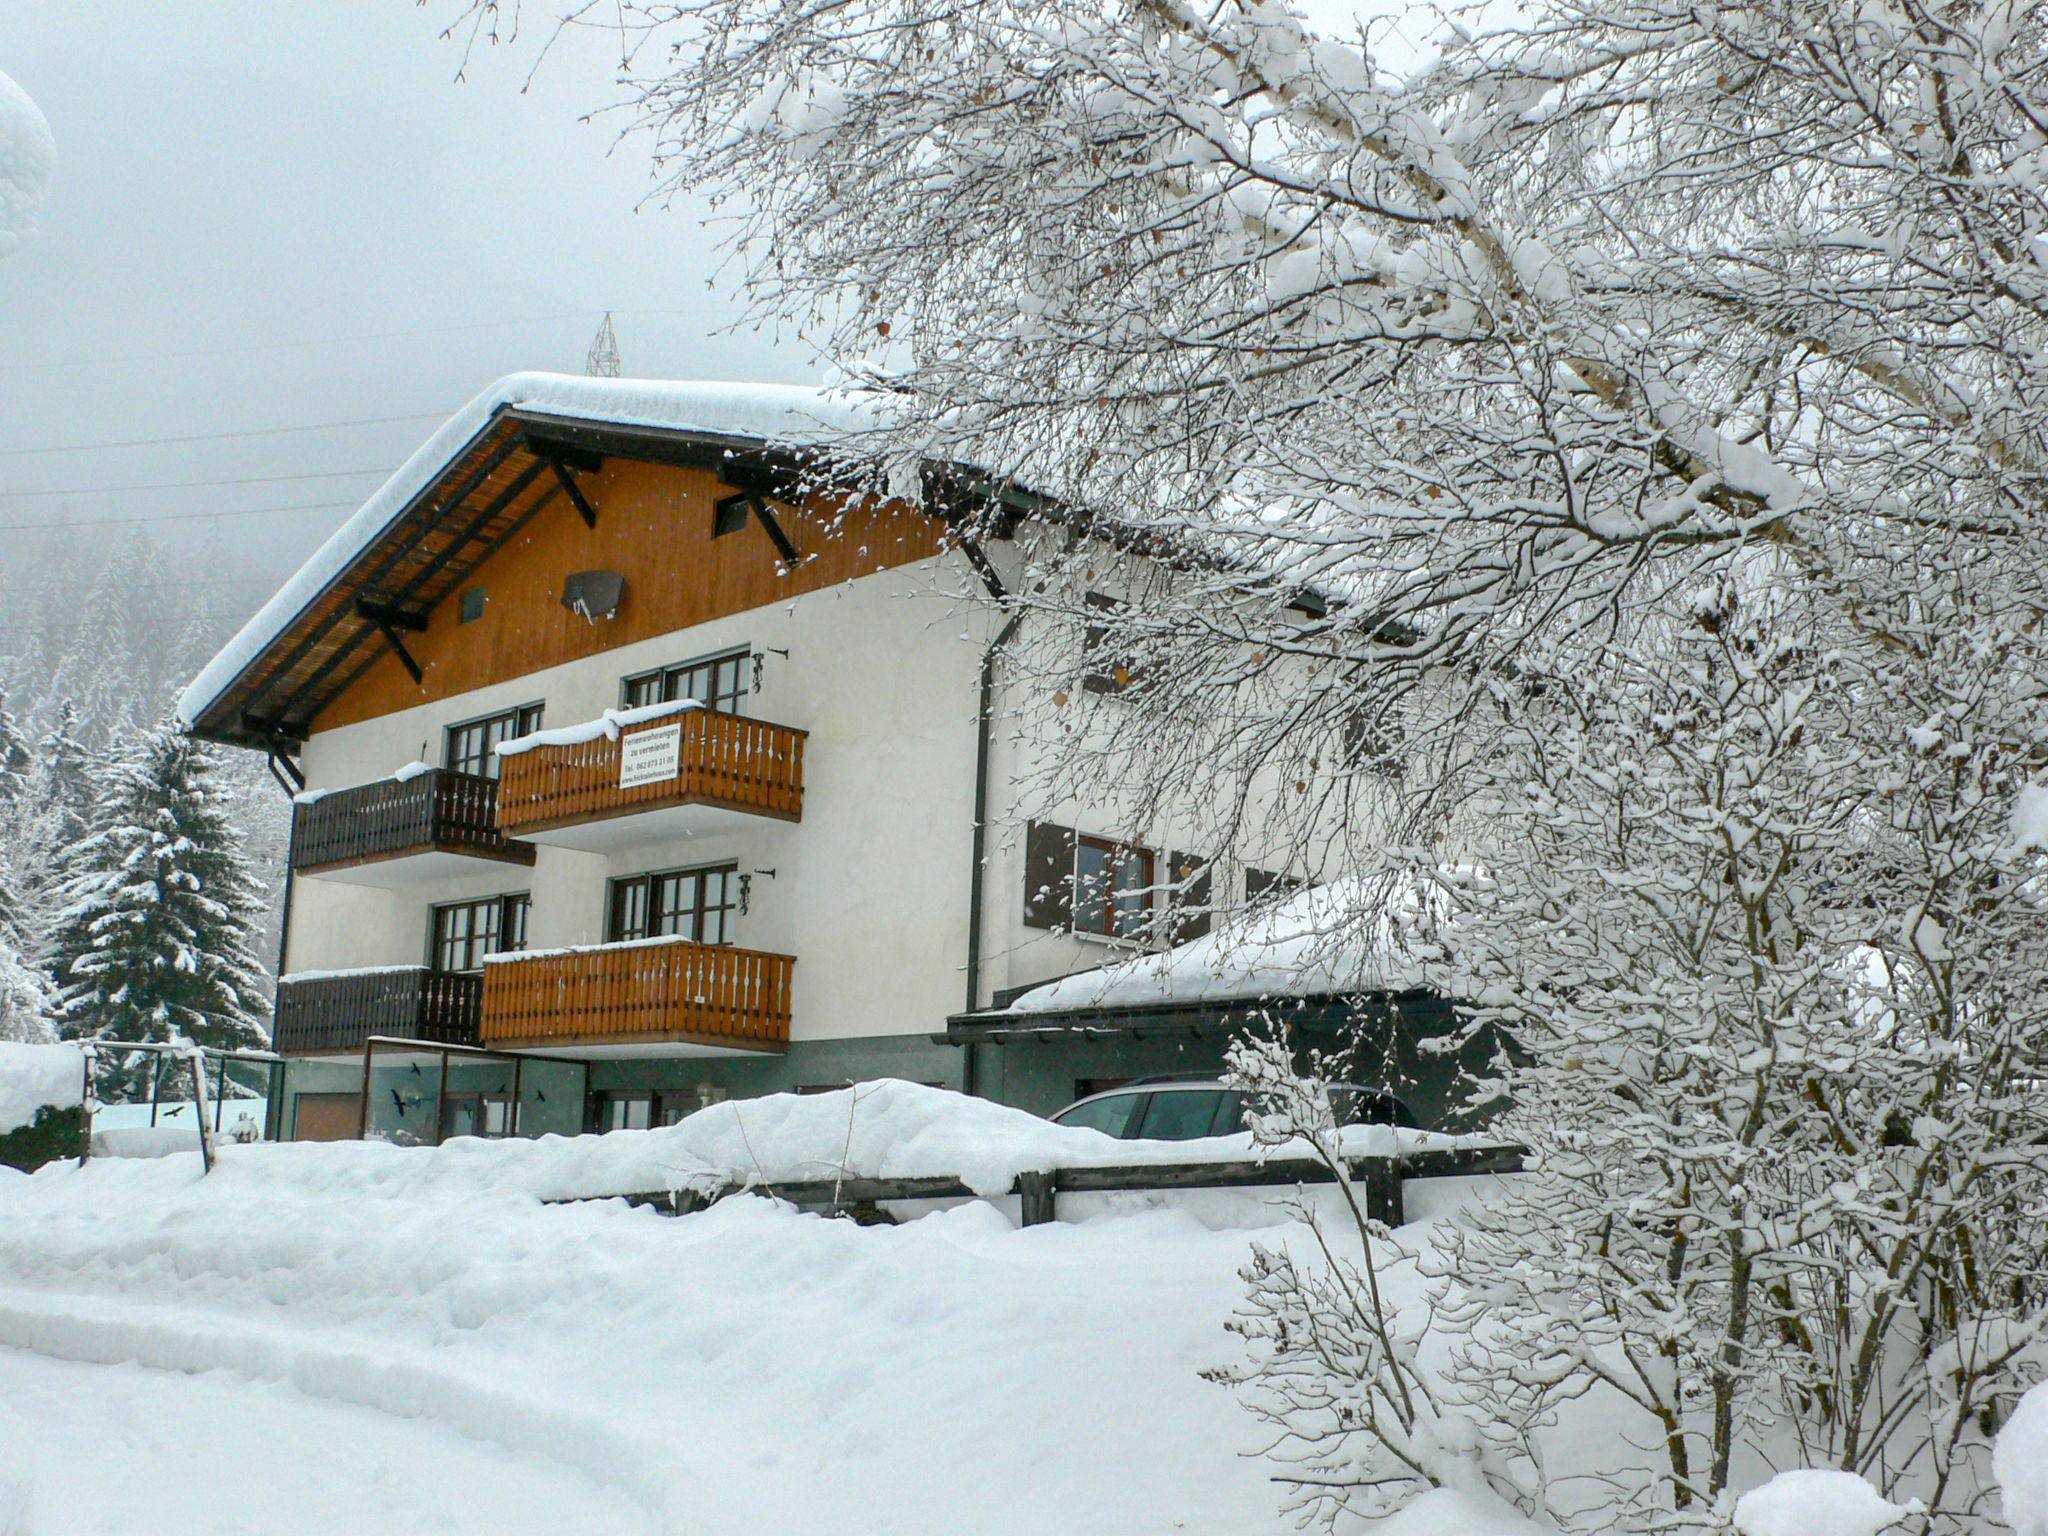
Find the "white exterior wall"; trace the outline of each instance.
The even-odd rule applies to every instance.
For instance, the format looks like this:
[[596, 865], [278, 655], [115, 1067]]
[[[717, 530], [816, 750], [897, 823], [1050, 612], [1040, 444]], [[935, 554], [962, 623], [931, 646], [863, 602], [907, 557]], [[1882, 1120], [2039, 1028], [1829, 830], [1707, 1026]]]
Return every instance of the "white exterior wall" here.
[[613, 856], [541, 846], [533, 869], [475, 861], [478, 873], [392, 891], [303, 876], [295, 880], [287, 972], [423, 963], [432, 904], [496, 893], [531, 891], [531, 948], [602, 942], [606, 880], [614, 876], [732, 859], [752, 879], [737, 943], [794, 956], [793, 1040], [932, 1033], [963, 1004], [979, 664], [992, 625], [985, 610], [962, 607], [941, 593], [954, 579], [925, 561], [366, 722], [313, 734], [302, 757], [310, 789], [341, 788], [382, 777], [409, 760], [441, 761], [446, 726], [520, 704], [544, 700], [547, 727], [588, 720], [617, 705], [623, 676], [743, 647], [763, 655], [761, 688], [746, 701], [751, 717], [807, 729], [804, 812], [799, 823], [748, 817], [735, 829], [641, 844]]
[[[531, 948], [602, 943], [607, 880], [635, 873], [731, 860], [751, 879], [735, 942], [796, 957], [793, 1040], [932, 1034], [964, 1006], [980, 664], [1000, 619], [989, 605], [948, 595], [975, 587], [965, 564], [928, 560], [358, 724], [313, 734], [302, 757], [310, 788], [332, 790], [381, 778], [408, 761], [441, 762], [448, 725], [539, 701], [550, 728], [592, 719], [618, 704], [624, 676], [745, 647], [763, 656], [760, 688], [746, 700], [751, 717], [807, 729], [803, 820], [722, 816], [717, 831], [648, 841], [611, 855], [540, 846], [533, 868], [470, 860], [475, 873], [391, 891], [315, 877], [295, 880], [286, 973], [424, 963], [432, 904], [529, 890]], [[999, 673], [991, 740], [978, 1005], [1008, 990], [1102, 965], [1131, 951], [1121, 942], [1024, 926], [1024, 824], [1044, 819], [1100, 835], [1132, 834], [1106, 806], [1020, 802], [1008, 786], [1030, 769], [1035, 748], [1015, 740], [1018, 686]], [[1198, 816], [1141, 829], [1148, 847], [1209, 856]], [[1216, 866], [1211, 901], [1224, 909], [1242, 900], [1242, 869]], [[1122, 708], [1114, 696], [1078, 695], [1071, 706], [1084, 731], [1087, 711]], [[1284, 794], [1284, 785], [1254, 784], [1253, 800]]]

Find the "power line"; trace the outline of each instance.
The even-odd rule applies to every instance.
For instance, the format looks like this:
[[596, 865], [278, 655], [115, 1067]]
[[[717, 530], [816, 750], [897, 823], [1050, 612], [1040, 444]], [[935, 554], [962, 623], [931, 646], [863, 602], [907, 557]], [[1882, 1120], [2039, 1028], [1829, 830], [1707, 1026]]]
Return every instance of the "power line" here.
[[203, 480], [44, 490], [0, 491], [0, 498], [106, 494], [291, 482], [365, 475], [389, 475], [392, 471], [388, 465], [363, 469]]
[[359, 507], [361, 502], [354, 500], [218, 511], [212, 510], [153, 516], [51, 521], [35, 523], [0, 523], [0, 532], [55, 530], [104, 526], [164, 523]]
[[452, 411], [437, 412], [267, 428], [108, 442], [0, 449], [0, 457], [160, 446], [234, 439], [239, 439], [446, 418]]

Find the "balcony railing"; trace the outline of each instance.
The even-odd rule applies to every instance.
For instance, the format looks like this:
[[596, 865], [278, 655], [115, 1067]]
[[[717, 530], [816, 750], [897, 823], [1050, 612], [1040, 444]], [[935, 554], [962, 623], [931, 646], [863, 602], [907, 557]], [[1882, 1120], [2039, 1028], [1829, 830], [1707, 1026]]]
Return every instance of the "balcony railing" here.
[[294, 870], [307, 873], [431, 852], [446, 852], [530, 865], [536, 860], [534, 847], [508, 838], [499, 824], [497, 783], [489, 778], [435, 768], [406, 779], [387, 779], [331, 792], [294, 807]]
[[489, 1047], [684, 1041], [757, 1050], [782, 1050], [789, 1041], [794, 958], [786, 955], [670, 939], [626, 943], [532, 955], [495, 957], [486, 965], [480, 1040]]
[[[588, 741], [534, 747], [503, 758], [498, 790], [499, 816], [507, 833], [524, 836], [576, 824], [675, 805], [700, 804], [794, 821], [802, 816], [805, 731], [709, 709], [693, 709], [622, 728], [618, 736], [600, 735]], [[621, 788], [621, 764], [624, 742], [639, 733], [681, 727], [674, 776]]]
[[272, 1044], [282, 1055], [357, 1051], [371, 1035], [466, 1045], [477, 1044], [484, 980], [478, 975], [436, 972], [422, 966], [285, 977], [278, 982]]

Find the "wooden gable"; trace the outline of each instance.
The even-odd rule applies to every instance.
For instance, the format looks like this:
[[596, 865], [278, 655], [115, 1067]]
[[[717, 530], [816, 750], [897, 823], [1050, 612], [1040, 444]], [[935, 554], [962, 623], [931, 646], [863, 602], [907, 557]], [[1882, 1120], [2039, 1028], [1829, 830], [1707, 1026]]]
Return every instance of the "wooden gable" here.
[[[839, 494], [802, 496], [794, 488], [814, 466], [755, 441], [595, 423], [503, 408], [393, 520], [313, 597], [191, 723], [195, 735], [257, 748], [290, 748], [311, 733], [435, 700], [934, 555], [948, 536], [943, 520], [898, 506]], [[563, 579], [584, 570], [612, 570], [625, 576], [625, 596], [615, 617], [594, 624], [562, 606]], [[767, 505], [777, 530], [757, 515], [721, 538], [712, 536], [716, 503], [738, 493]], [[482, 588], [481, 616], [462, 623], [462, 594]], [[784, 561], [777, 535], [795, 547], [795, 564]]]

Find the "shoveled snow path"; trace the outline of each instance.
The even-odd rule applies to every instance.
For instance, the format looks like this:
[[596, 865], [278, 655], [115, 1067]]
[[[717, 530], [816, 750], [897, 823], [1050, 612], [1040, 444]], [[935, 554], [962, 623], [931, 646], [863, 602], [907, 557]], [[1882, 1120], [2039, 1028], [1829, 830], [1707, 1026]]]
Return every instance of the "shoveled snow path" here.
[[434, 1421], [430, 1436], [454, 1435], [492, 1444], [519, 1461], [573, 1471], [581, 1482], [608, 1485], [622, 1507], [657, 1508], [666, 1490], [653, 1473], [665, 1447], [612, 1420], [548, 1404], [495, 1384], [519, 1376], [514, 1369], [494, 1370], [470, 1352], [409, 1350], [331, 1329], [282, 1326], [187, 1303], [170, 1305], [0, 1288], [0, 1372], [0, 1398], [11, 1388], [6, 1366], [33, 1354], [51, 1360], [188, 1375], [285, 1387], [302, 1399], [385, 1416], [402, 1437], [411, 1421]]
[[266, 1536], [284, 1527], [306, 1536], [351, 1536], [374, 1529], [451, 1536], [548, 1536], [591, 1530], [638, 1536], [658, 1527], [633, 1501], [548, 1458], [514, 1454], [434, 1425], [405, 1420], [222, 1371], [186, 1376], [133, 1365], [81, 1364], [0, 1348], [0, 1528], [30, 1536], [122, 1536], [144, 1530], [160, 1536]]

